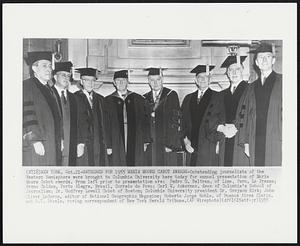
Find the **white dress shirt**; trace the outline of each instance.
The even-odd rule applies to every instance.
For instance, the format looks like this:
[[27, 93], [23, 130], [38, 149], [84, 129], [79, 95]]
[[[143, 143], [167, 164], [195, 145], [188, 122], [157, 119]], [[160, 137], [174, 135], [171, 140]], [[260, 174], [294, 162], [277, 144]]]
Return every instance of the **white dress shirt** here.
[[202, 91], [199, 89], [198, 88], [198, 93], [197, 98], [199, 99], [201, 96], [201, 92], [202, 94], [202, 98], [203, 96], [207, 90], [208, 88], [208, 87]]
[[56, 89], [60, 97], [62, 96], [62, 91], [64, 91], [64, 95], [67, 101], [67, 90], [65, 89], [60, 88], [55, 84], [54, 86]]
[[93, 90], [90, 94], [84, 89], [83, 88], [83, 92], [86, 96], [88, 100], [91, 107], [92, 109], [93, 103], [92, 104], [93, 97], [93, 92], [94, 94]]

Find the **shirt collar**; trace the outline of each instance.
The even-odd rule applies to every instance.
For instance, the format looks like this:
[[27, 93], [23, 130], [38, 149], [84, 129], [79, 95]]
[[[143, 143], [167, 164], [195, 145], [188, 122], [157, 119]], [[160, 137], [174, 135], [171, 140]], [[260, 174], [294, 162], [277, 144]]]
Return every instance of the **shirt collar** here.
[[[198, 93], [197, 97], [200, 98], [201, 92], [200, 88], [199, 90], [198, 88]], [[208, 89], [208, 86], [206, 89], [202, 91], [202, 97]]]
[[272, 74], [273, 70], [271, 70], [265, 75], [261, 74], [261, 81], [262, 83], [266, 81], [262, 81], [265, 80]]
[[64, 95], [66, 98], [67, 94], [66, 89], [59, 88], [56, 84], [54, 86], [56, 89], [60, 97], [62, 95], [62, 91], [64, 91]]
[[123, 96], [118, 90], [117, 92], [120, 98], [125, 99], [126, 98], [128, 94], [128, 92], [127, 90], [125, 98]]
[[90, 94], [84, 89], [82, 90], [84, 94], [88, 97], [93, 97], [93, 90]]
[[48, 83], [46, 81], [46, 83], [42, 81], [36, 76], [34, 76], [40, 83], [46, 86], [47, 86]]
[[230, 90], [232, 94], [233, 92], [233, 88], [235, 88], [235, 90], [236, 90], [238, 86], [242, 83], [243, 80], [242, 79], [239, 83], [233, 84], [230, 85]]
[[162, 93], [163, 87], [160, 91], [156, 91], [152, 90], [152, 96], [154, 100]]

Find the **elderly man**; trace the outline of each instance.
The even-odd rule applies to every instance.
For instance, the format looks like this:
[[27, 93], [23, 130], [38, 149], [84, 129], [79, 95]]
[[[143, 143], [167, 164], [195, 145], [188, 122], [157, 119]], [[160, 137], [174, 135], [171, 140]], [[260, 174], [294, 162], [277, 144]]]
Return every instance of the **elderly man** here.
[[147, 109], [145, 99], [144, 97], [128, 90], [128, 73], [131, 71], [125, 70], [114, 72], [113, 83], [116, 91], [109, 95], [105, 99], [106, 111], [108, 116], [107, 141], [107, 145], [110, 163], [113, 166], [142, 166], [146, 165], [145, 160], [145, 151], [151, 140], [150, 135], [150, 126], [146, 111]]
[[218, 108], [217, 92], [215, 92], [209, 88], [210, 78], [211, 77], [210, 72], [215, 66], [203, 65], [198, 65], [190, 72], [195, 74], [195, 82], [197, 89], [196, 91], [190, 94], [186, 95], [183, 101], [181, 109], [182, 109], [182, 136], [185, 149], [187, 153], [187, 166], [216, 166], [218, 163], [216, 152], [217, 141], [213, 138], [215, 125], [220, 121], [217, 114], [219, 107]]
[[247, 56], [241, 56], [241, 57], [234, 55], [227, 57], [221, 66], [222, 68], [226, 68], [226, 73], [231, 85], [220, 93], [221, 103], [222, 107], [221, 111], [223, 116], [222, 123], [218, 127], [218, 131], [220, 132], [219, 151], [219, 162], [220, 166], [250, 166], [249, 154], [248, 151], [249, 147], [248, 143], [241, 145], [238, 142], [238, 138], [235, 136], [238, 131], [242, 130], [244, 126], [241, 122], [244, 118], [244, 102], [248, 85], [248, 83], [243, 80], [243, 63]]
[[71, 75], [71, 69], [73, 65], [71, 62], [60, 62], [55, 64], [54, 76], [55, 82], [54, 86], [52, 87], [55, 95], [59, 104], [63, 122], [63, 145], [64, 147], [62, 153], [62, 166], [76, 166], [77, 152], [77, 143], [84, 143], [83, 140], [78, 139], [78, 114], [77, 103], [76, 98], [74, 94], [69, 92], [68, 89], [70, 83]]
[[244, 120], [240, 123], [244, 126], [238, 133], [239, 144], [249, 144], [250, 165], [259, 166], [280, 166], [282, 159], [282, 75], [277, 73], [272, 69], [275, 62], [275, 53], [272, 48], [272, 45], [265, 43], [261, 43], [257, 49], [251, 52], [255, 54], [254, 58], [255, 64], [258, 68], [259, 72], [259, 78], [249, 85], [249, 86], [243, 107]]
[[152, 90], [144, 95], [150, 107], [151, 127], [151, 132], [152, 142], [147, 149], [147, 155], [148, 165], [153, 166], [177, 166], [177, 151], [181, 149], [180, 138], [180, 106], [178, 96], [176, 92], [163, 86], [163, 76], [162, 69], [158, 68], [147, 68], [148, 74], [148, 82], [151, 89]]
[[58, 105], [52, 90], [48, 84], [52, 77], [52, 68], [51, 64], [52, 56], [51, 52], [40, 51], [36, 52], [28, 52], [27, 62], [31, 69], [32, 77], [23, 82], [23, 165], [44, 166], [50, 166], [61, 165], [61, 152], [63, 148], [62, 141], [62, 126], [61, 117]]
[[77, 99], [78, 107], [78, 125], [79, 129], [78, 134], [79, 139], [84, 140], [84, 143], [80, 143], [77, 147], [77, 152], [78, 156], [77, 161], [77, 166], [103, 166], [107, 164], [107, 161], [104, 130], [105, 125], [104, 106], [104, 97], [93, 91], [97, 76], [98, 70], [93, 68], [79, 68], [75, 70], [77, 70], [80, 74], [82, 89], [75, 93]]

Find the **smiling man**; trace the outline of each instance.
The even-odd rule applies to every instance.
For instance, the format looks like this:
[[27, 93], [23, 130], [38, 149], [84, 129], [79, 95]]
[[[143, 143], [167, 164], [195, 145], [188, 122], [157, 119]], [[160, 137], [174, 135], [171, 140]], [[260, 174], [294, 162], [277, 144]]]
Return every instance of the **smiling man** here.
[[248, 56], [243, 56], [239, 57], [235, 55], [227, 57], [221, 66], [221, 68], [226, 68], [226, 74], [231, 85], [226, 89], [220, 92], [221, 108], [222, 122], [217, 129], [220, 133], [219, 146], [219, 166], [250, 166], [249, 153], [249, 144], [248, 142], [241, 145], [237, 142], [239, 138], [235, 137], [236, 133], [243, 130], [245, 124], [243, 122], [245, 117], [244, 108], [245, 107], [244, 103], [248, 85], [248, 83], [243, 80], [243, 63]]
[[44, 166], [61, 165], [62, 137], [62, 128], [60, 111], [52, 90], [49, 85], [49, 83], [52, 78], [52, 68], [51, 64], [52, 56], [52, 52], [42, 51], [38, 51], [36, 52], [29, 52], [26, 60], [31, 70], [32, 77], [23, 82], [23, 165]]
[[258, 166], [280, 166], [282, 159], [282, 75], [277, 73], [273, 70], [273, 66], [276, 60], [275, 55], [275, 51], [270, 43], [261, 43], [258, 48], [250, 52], [255, 54], [254, 59], [255, 65], [258, 68], [259, 78], [250, 85], [245, 105], [246, 109], [245, 113], [246, 119], [246, 128], [240, 133], [240, 143], [244, 143], [248, 141], [250, 158], [251, 165]]
[[151, 132], [152, 142], [147, 149], [147, 160], [149, 166], [177, 166], [177, 151], [181, 148], [180, 139], [180, 106], [178, 96], [175, 91], [163, 86], [163, 73], [161, 68], [147, 68], [148, 74], [148, 82], [151, 89], [149, 92], [144, 95], [149, 106], [149, 118], [151, 118]]
[[150, 141], [149, 123], [145, 98], [138, 94], [128, 90], [128, 73], [131, 71], [125, 70], [124, 70], [114, 72], [113, 83], [116, 91], [109, 95], [105, 98], [106, 112], [108, 119], [106, 134], [107, 134], [107, 152], [109, 156], [109, 165], [116, 166], [141, 166], [146, 165], [145, 160], [145, 152]]
[[72, 77], [71, 71], [73, 64], [70, 62], [60, 62], [55, 64], [55, 70], [53, 71], [54, 75], [55, 83], [53, 87], [52, 87], [60, 107], [62, 117], [63, 131], [63, 141], [62, 162], [62, 166], [75, 166], [77, 157], [77, 142], [84, 143], [78, 139], [78, 111], [76, 98], [74, 94], [69, 92], [68, 90], [70, 83], [71, 75]]
[[187, 153], [187, 166], [213, 166], [218, 165], [216, 150], [217, 141], [213, 138], [208, 137], [213, 131], [214, 126], [213, 123], [218, 121], [215, 112], [218, 107], [217, 93], [210, 89], [209, 87], [211, 76], [210, 71], [216, 66], [202, 65], [198, 65], [190, 72], [195, 74], [195, 84], [197, 88], [196, 91], [185, 96], [181, 107], [182, 113], [182, 137], [185, 149]]
[[95, 84], [97, 77], [98, 70], [93, 68], [80, 68], [76, 69], [80, 74], [82, 89], [75, 93], [77, 99], [78, 107], [78, 125], [79, 129], [78, 134], [79, 139], [85, 140], [77, 146], [77, 156], [78, 156], [76, 165], [81, 166], [103, 166], [107, 164], [104, 127], [105, 122], [104, 107], [104, 97], [94, 91]]

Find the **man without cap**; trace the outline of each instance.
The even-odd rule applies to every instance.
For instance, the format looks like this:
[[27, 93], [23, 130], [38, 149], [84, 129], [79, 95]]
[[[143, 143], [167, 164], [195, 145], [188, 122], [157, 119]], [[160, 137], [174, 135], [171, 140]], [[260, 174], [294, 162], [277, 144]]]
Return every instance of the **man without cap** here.
[[221, 66], [222, 68], [226, 68], [226, 73], [230, 83], [230, 86], [226, 89], [220, 92], [221, 108], [222, 121], [218, 126], [217, 130], [219, 133], [219, 166], [250, 166], [249, 153], [249, 143], [240, 144], [237, 137], [235, 136], [237, 132], [242, 131], [245, 126], [244, 120], [245, 116], [245, 106], [244, 104], [248, 83], [243, 80], [243, 63], [247, 56], [232, 55], [227, 57]]
[[77, 147], [77, 155], [79, 156], [77, 159], [77, 166], [102, 166], [107, 165], [107, 161], [105, 141], [105, 128], [104, 101], [104, 97], [94, 91], [94, 87], [97, 77], [98, 70], [93, 68], [79, 68], [75, 70], [77, 70], [80, 74], [82, 89], [75, 93], [77, 99], [78, 107], [78, 134], [79, 134], [78, 138], [84, 141], [83, 143], [79, 143]]
[[105, 98], [106, 111], [108, 116], [107, 141], [107, 145], [109, 157], [109, 164], [112, 166], [143, 166], [148, 164], [145, 161], [145, 151], [151, 140], [150, 135], [150, 126], [148, 116], [146, 112], [147, 109], [145, 99], [143, 96], [128, 90], [128, 73], [131, 71], [125, 70], [114, 72], [113, 84], [116, 90]]
[[163, 74], [161, 68], [148, 68], [148, 82], [151, 89], [149, 92], [144, 95], [149, 105], [150, 110], [149, 112], [151, 120], [151, 132], [152, 142], [147, 149], [147, 157], [148, 165], [153, 166], [177, 166], [177, 151], [181, 149], [180, 136], [180, 106], [178, 96], [176, 92], [163, 86]]
[[63, 148], [62, 141], [62, 123], [59, 108], [53, 92], [48, 83], [52, 78], [52, 68], [51, 64], [52, 56], [52, 52], [41, 51], [36, 52], [28, 52], [27, 62], [30, 67], [32, 77], [23, 82], [23, 165], [30, 166], [50, 166], [61, 165], [61, 152]]
[[280, 166], [282, 159], [282, 75], [277, 73], [272, 69], [275, 62], [275, 52], [271, 44], [265, 43], [261, 43], [257, 49], [251, 52], [255, 54], [254, 58], [255, 64], [258, 68], [259, 72], [259, 78], [249, 85], [244, 105], [244, 118], [245, 126], [238, 133], [239, 144], [249, 144], [250, 165], [255, 166]]
[[216, 152], [217, 142], [214, 137], [215, 125], [220, 121], [219, 116], [217, 113], [219, 109], [219, 105], [217, 93], [210, 89], [209, 86], [211, 76], [210, 72], [215, 66], [202, 65], [198, 65], [190, 72], [195, 74], [195, 82], [197, 89], [196, 91], [185, 96], [181, 107], [182, 113], [182, 137], [185, 149], [187, 153], [187, 166], [214, 166], [218, 165], [217, 155]]
[[69, 86], [71, 77], [72, 76], [71, 71], [73, 64], [70, 62], [61, 62], [55, 63], [54, 78], [54, 83], [53, 90], [59, 104], [60, 109], [62, 117], [63, 125], [63, 145], [64, 147], [62, 153], [62, 166], [76, 166], [77, 152], [77, 143], [84, 143], [84, 141], [78, 138], [78, 112], [76, 96], [68, 91]]

